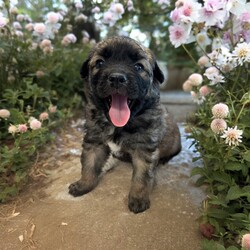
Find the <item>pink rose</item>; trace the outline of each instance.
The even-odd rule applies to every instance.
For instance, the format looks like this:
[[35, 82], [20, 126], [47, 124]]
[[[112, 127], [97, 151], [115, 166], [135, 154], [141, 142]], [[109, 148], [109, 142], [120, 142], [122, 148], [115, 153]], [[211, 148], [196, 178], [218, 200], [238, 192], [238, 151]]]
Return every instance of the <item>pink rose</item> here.
[[0, 28], [2, 28], [8, 23], [8, 19], [2, 16], [0, 16]]
[[29, 23], [25, 25], [25, 29], [29, 31], [32, 31], [34, 26], [33, 25], [32, 23]]
[[212, 89], [205, 85], [206, 86], [202, 86], [199, 90], [199, 92], [202, 96], [206, 96], [212, 92]]
[[34, 26], [34, 31], [40, 34], [43, 34], [45, 32], [46, 28], [45, 24], [43, 23], [36, 23]]
[[43, 121], [48, 119], [49, 117], [48, 113], [46, 112], [44, 112], [40, 114], [39, 119], [39, 120]]
[[20, 124], [17, 126], [18, 132], [23, 133], [25, 133], [27, 130], [28, 129], [26, 124]]
[[0, 109], [0, 118], [6, 119], [9, 118], [10, 114], [9, 110], [5, 109]]
[[227, 124], [225, 120], [221, 119], [217, 119], [219, 118], [215, 119], [212, 121], [210, 126], [213, 132], [217, 134], [224, 132], [227, 127]]
[[49, 39], [45, 39], [41, 41], [40, 46], [42, 49], [46, 47], [50, 47], [51, 45], [51, 41]]
[[216, 118], [225, 118], [227, 117], [229, 113], [229, 109], [227, 105], [223, 103], [217, 103], [219, 104], [215, 104], [212, 108], [212, 113], [215, 119]]
[[8, 128], [8, 132], [12, 134], [13, 136], [18, 130], [18, 128], [14, 125], [11, 124]]
[[32, 130], [36, 130], [41, 128], [41, 122], [36, 119], [32, 119], [30, 122], [30, 127]]
[[36, 76], [39, 78], [43, 77], [45, 74], [43, 71], [39, 70], [37, 71], [36, 72]]
[[250, 234], [249, 233], [244, 235], [243, 234], [242, 241], [242, 247], [247, 250], [250, 250]]
[[57, 110], [57, 106], [50, 105], [49, 108], [49, 112], [51, 113], [55, 113]]
[[196, 86], [200, 85], [203, 81], [202, 75], [197, 73], [193, 73], [195, 74], [191, 74], [188, 79], [190, 81], [191, 81], [192, 86]]
[[182, 87], [185, 92], [190, 92], [192, 90], [192, 86], [193, 86], [191, 81], [190, 80], [186, 80], [183, 84], [183, 86]]
[[59, 19], [60, 19], [60, 15], [58, 13], [54, 12], [49, 12], [47, 15], [48, 22], [54, 24], [58, 23]]

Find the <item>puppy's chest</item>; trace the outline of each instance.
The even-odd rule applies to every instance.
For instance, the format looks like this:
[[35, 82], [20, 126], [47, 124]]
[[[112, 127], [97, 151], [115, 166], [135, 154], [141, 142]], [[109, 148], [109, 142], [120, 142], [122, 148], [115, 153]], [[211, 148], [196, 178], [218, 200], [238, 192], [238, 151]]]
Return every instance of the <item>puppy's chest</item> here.
[[131, 162], [132, 158], [131, 157], [131, 153], [128, 152], [128, 150], [123, 150], [125, 149], [121, 147], [121, 146], [117, 144], [112, 141], [108, 141], [107, 145], [109, 146], [111, 153], [112, 156], [122, 161], [129, 162]]
[[121, 151], [121, 146], [112, 141], [108, 141], [107, 144], [109, 147], [112, 153], [116, 153]]

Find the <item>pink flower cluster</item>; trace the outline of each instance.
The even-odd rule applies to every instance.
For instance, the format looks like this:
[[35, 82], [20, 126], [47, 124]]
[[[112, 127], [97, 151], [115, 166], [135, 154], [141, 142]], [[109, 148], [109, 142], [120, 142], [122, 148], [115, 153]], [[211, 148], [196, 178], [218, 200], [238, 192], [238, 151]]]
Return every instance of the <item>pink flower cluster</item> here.
[[243, 131], [238, 129], [237, 126], [233, 127], [232, 128], [227, 126], [227, 122], [225, 120], [229, 115], [229, 109], [227, 105], [223, 103], [219, 103], [215, 105], [212, 108], [213, 119], [210, 126], [212, 130], [215, 134], [222, 134], [220, 137], [224, 139], [226, 144], [230, 146], [238, 146], [241, 141], [242, 143], [242, 137]]
[[225, 46], [223, 45], [218, 49], [213, 50], [211, 53], [201, 56], [197, 63], [204, 72], [203, 74], [204, 78], [203, 85], [199, 87], [200, 83], [196, 85], [190, 81], [190, 78], [183, 83], [183, 90], [189, 92], [187, 91], [191, 91], [191, 94], [195, 102], [199, 104], [203, 103], [206, 99], [204, 97], [212, 92], [212, 89], [215, 89], [225, 82], [224, 74], [234, 70], [236, 66], [240, 66], [244, 63], [250, 63], [250, 43], [243, 42], [239, 42], [233, 50], [232, 52]]
[[72, 33], [68, 33], [70, 34], [65, 35], [61, 43], [63, 46], [68, 46], [68, 45], [76, 42], [77, 40], [76, 36]]
[[[193, 100], [199, 104], [202, 103], [228, 80], [226, 77], [229, 72], [238, 74], [235, 69], [249, 64], [250, 60], [250, 4], [243, 0], [204, 0], [203, 5], [194, 0], [189, 1], [185, 0], [178, 0], [176, 3], [176, 8], [172, 11], [171, 16], [173, 23], [169, 28], [170, 36], [170, 40], [175, 47], [195, 41], [196, 41], [198, 52], [204, 52], [204, 55], [200, 57], [197, 63], [200, 67], [203, 74], [193, 74], [183, 83], [183, 90], [191, 93]], [[213, 106], [211, 111], [213, 115], [210, 127], [213, 132], [220, 135], [226, 145], [233, 146], [238, 146], [242, 141], [243, 131], [237, 128], [235, 123], [232, 128], [227, 126], [230, 120], [230, 112], [228, 106], [224, 103], [218, 103]], [[213, 38], [211, 30], [216, 29], [217, 35]], [[206, 52], [208, 48], [211, 53]], [[203, 79], [202, 81], [197, 79]]]
[[74, 0], [74, 4], [75, 6], [78, 10], [83, 8], [83, 5], [81, 0]]
[[[32, 130], [37, 130], [41, 128], [42, 126], [42, 122], [49, 119], [49, 113], [45, 112], [43, 112], [39, 115], [39, 119], [33, 118], [35, 117], [30, 117], [28, 123], [26, 124], [20, 124], [16, 125], [10, 124], [10, 126], [8, 128], [8, 132], [14, 135], [14, 134], [19, 133], [23, 133], [27, 132], [29, 128]], [[10, 113], [9, 111], [5, 109], [1, 109], [0, 112], [0, 118], [7, 119], [10, 117]], [[49, 111], [50, 113], [54, 113], [57, 111], [57, 107], [52, 105], [49, 106]]]
[[[108, 24], [111, 27], [115, 25], [117, 21], [121, 19], [123, 14], [125, 13], [125, 9], [122, 3], [120, 3], [116, 1], [114, 1], [110, 6], [108, 10], [103, 14], [103, 20], [102, 20], [104, 24]], [[127, 2], [127, 6], [125, 6], [129, 12], [134, 10], [134, 5], [132, 0], [128, 0]], [[96, 14], [96, 9], [91, 10], [94, 11], [95, 11]], [[99, 14], [99, 9], [98, 12]]]
[[[4, 4], [3, 6], [3, 10], [0, 14], [0, 29], [5, 27], [9, 21], [5, 14], [9, 12], [14, 15], [13, 21], [11, 29], [12, 33], [19, 37], [23, 37], [24, 35], [24, 30], [31, 32], [33, 32], [32, 34], [36, 39], [39, 42], [44, 39], [54, 39], [54, 38], [61, 26], [59, 22], [63, 20], [63, 13], [62, 11], [58, 12], [53, 12], [55, 11], [48, 12], [46, 16], [44, 18], [44, 22], [41, 22], [33, 23], [31, 18], [26, 14], [20, 14], [19, 11], [15, 5], [13, 8], [9, 6]], [[7, 7], [10, 7], [10, 9], [6, 10]], [[0, 5], [1, 7], [1, 2]]]
[[213, 121], [212, 121], [210, 126], [213, 132], [217, 134], [223, 133], [227, 127], [227, 124], [225, 120], [223, 119], [226, 118], [229, 114], [229, 109], [227, 105], [223, 103], [218, 103], [212, 107]]
[[[120, 3], [113, 2], [112, 4], [111, 2], [110, 8], [104, 13], [103, 18], [103, 23], [108, 24], [110, 26], [114, 26], [117, 21], [122, 18], [122, 14], [123, 15], [125, 11], [124, 6]], [[130, 3], [130, 10], [133, 6], [133, 4], [131, 0]]]
[[[58, 22], [63, 20], [63, 17], [61, 13], [53, 12], [48, 12], [44, 23], [42, 22], [33, 24], [33, 36], [38, 37], [36, 38], [40, 41], [44, 39], [54, 39], [56, 33], [58, 33], [59, 28], [60, 30], [61, 24]], [[31, 25], [30, 27], [26, 27], [29, 29], [30, 28], [31, 30]]]
[[[234, 39], [243, 37], [248, 44], [250, 41], [250, 32], [249, 28], [250, 18], [250, 3], [246, 3], [246, 0], [205, 0], [203, 5], [196, 0], [178, 0], [175, 4], [175, 9], [171, 13], [171, 18], [174, 24], [169, 27], [170, 39], [171, 42], [175, 47], [192, 42], [196, 40], [198, 44], [210, 45], [212, 41], [207, 34], [207, 30], [212, 26], [216, 27], [220, 29], [226, 28], [226, 25], [230, 18], [234, 23]], [[227, 44], [230, 37], [226, 35], [231, 30], [225, 30], [223, 38]]]
[[44, 54], [51, 54], [53, 52], [53, 48], [51, 40], [47, 39], [43, 39], [40, 43], [40, 48], [43, 50]]
[[203, 103], [208, 95], [212, 92], [212, 89], [205, 85], [202, 86], [203, 80], [203, 78], [201, 74], [197, 73], [194, 73], [189, 76], [189, 77], [183, 84], [183, 90], [186, 92], [190, 92], [192, 97], [194, 101], [195, 102], [199, 104]]
[[[21, 124], [15, 125], [11, 124], [8, 129], [9, 130], [7, 131], [13, 135], [17, 133], [24, 133], [28, 131], [28, 126], [27, 124]], [[40, 121], [33, 117], [32, 116], [29, 120], [28, 124], [29, 124], [29, 128], [32, 130], [37, 130], [41, 128], [42, 124]]]

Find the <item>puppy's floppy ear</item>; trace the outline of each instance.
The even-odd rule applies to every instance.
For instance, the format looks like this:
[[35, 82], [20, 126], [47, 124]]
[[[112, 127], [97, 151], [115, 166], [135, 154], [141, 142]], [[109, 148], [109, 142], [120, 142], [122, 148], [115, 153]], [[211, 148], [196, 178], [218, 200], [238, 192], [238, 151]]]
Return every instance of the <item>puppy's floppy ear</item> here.
[[159, 67], [157, 62], [156, 59], [156, 58], [152, 51], [148, 48], [143, 48], [143, 49], [146, 53], [154, 68], [153, 69], [153, 74], [154, 82], [157, 83], [163, 83], [165, 78], [164, 79], [164, 75], [163, 73]]
[[82, 79], [86, 79], [88, 77], [89, 73], [89, 60], [90, 62], [89, 57], [87, 60], [83, 62], [80, 72], [80, 74]]
[[154, 79], [156, 79], [159, 83], [163, 83], [164, 81], [164, 75], [160, 68], [159, 67], [156, 61], [154, 67], [153, 71]]

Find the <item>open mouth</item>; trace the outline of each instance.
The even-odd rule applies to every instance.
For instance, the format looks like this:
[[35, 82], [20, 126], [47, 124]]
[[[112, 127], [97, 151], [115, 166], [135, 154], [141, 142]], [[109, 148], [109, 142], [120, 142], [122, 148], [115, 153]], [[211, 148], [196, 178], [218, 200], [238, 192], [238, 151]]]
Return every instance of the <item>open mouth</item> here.
[[108, 106], [109, 111], [109, 115], [110, 119], [114, 126], [118, 127], [122, 127], [126, 125], [130, 117], [131, 111], [131, 109], [134, 103], [134, 101], [130, 99], [126, 96], [116, 93], [106, 98], [106, 102]]

